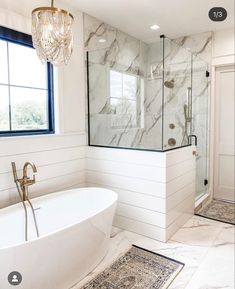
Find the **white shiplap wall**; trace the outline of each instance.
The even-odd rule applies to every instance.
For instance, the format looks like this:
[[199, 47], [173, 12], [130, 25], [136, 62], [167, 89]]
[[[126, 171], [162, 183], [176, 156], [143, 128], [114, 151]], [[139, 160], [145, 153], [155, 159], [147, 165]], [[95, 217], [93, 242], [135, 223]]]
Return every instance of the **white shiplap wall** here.
[[192, 215], [194, 210], [195, 186], [195, 157], [192, 152], [195, 148], [189, 147], [167, 152], [166, 153], [111, 149], [107, 148], [87, 147], [86, 172], [86, 182], [88, 186], [97, 186], [109, 188], [117, 192], [119, 196], [118, 204], [114, 224], [115, 226], [166, 242]]
[[22, 172], [23, 164], [27, 161], [33, 161], [36, 165], [38, 171], [36, 175], [36, 184], [30, 187], [30, 196], [31, 198], [57, 191], [74, 187], [85, 186], [85, 152], [86, 138], [85, 134], [61, 134], [59, 135], [31, 136], [26, 137], [0, 138], [0, 208], [18, 202], [19, 198], [13, 180], [11, 168], [11, 162], [15, 160], [18, 171], [18, 177], [22, 177]]
[[[56, 191], [65, 189], [76, 186], [84, 185], [84, 146], [86, 145], [85, 126], [85, 90], [84, 71], [85, 59], [84, 61], [83, 29], [82, 12], [72, 8], [67, 2], [66, 6], [76, 19], [73, 27], [74, 31], [74, 51], [72, 56], [68, 65], [55, 69], [55, 80], [54, 84], [55, 90], [55, 114], [56, 134], [52, 135], [27, 136], [23, 137], [0, 137], [0, 208], [15, 203], [19, 201], [13, 180], [11, 169], [11, 161], [15, 161], [19, 172], [19, 178], [22, 174], [22, 170], [24, 162], [29, 160], [33, 161], [37, 165], [38, 171], [36, 178], [36, 184], [30, 187], [30, 197], [34, 197]], [[0, 25], [26, 33], [31, 33], [31, 10], [36, 7], [35, 1], [27, 2], [27, 7], [13, 1], [2, 1], [0, 7]]]

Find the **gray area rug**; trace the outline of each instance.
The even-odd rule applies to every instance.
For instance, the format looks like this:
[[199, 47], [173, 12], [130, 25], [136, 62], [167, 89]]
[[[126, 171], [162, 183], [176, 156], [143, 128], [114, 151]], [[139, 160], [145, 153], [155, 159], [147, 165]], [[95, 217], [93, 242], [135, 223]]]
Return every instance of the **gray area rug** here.
[[109, 267], [82, 288], [83, 289], [164, 289], [168, 287], [183, 268], [184, 264], [180, 262], [146, 250], [133, 245], [132, 248], [123, 256], [116, 261]]
[[217, 200], [212, 200], [210, 203], [202, 207], [202, 209], [198, 211], [196, 215], [219, 221], [231, 224], [235, 224], [235, 204], [231, 203], [229, 203]]

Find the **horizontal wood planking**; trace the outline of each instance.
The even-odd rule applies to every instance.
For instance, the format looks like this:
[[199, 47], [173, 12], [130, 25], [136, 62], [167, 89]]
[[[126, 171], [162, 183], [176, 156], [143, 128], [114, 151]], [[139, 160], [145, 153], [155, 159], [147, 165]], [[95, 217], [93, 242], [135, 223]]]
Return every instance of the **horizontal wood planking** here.
[[[176, 203], [172, 204], [173, 199], [169, 201], [168, 198], [165, 202], [167, 206], [170, 201], [171, 209], [163, 212], [159, 212], [155, 209], [150, 211], [148, 208], [139, 207], [134, 204], [126, 204], [121, 202], [119, 197], [119, 204], [117, 210], [117, 214], [126, 217], [139, 221], [146, 223], [164, 228], [166, 228], [178, 218], [184, 210], [184, 204], [190, 197], [193, 201], [194, 187], [194, 182], [180, 191], [175, 194], [180, 195], [181, 193], [180, 200]], [[155, 198], [155, 205], [157, 202], [158, 198]], [[193, 212], [191, 209], [191, 215]]]
[[60, 135], [48, 135], [34, 136], [16, 137], [0, 138], [0, 157], [2, 157], [22, 154], [26, 154], [34, 152], [48, 151], [59, 150], [63, 148], [86, 146], [86, 138], [84, 134], [62, 134]]
[[192, 161], [192, 156], [190, 159], [180, 162], [179, 163], [169, 167], [167, 167], [166, 172], [166, 182], [169, 182], [181, 176], [186, 174], [188, 172], [196, 169], [196, 163]]
[[[77, 187], [81, 187], [85, 186], [85, 177], [84, 172], [74, 172], [76, 173], [61, 176], [49, 179], [39, 182], [35, 185], [37, 187], [31, 187], [29, 192], [30, 196], [32, 199], [36, 197], [37, 197], [51, 193], [68, 189], [71, 189]], [[0, 196], [0, 208], [2, 208], [19, 202], [20, 200], [18, 193], [15, 187], [14, 188], [1, 191]]]
[[90, 159], [92, 158], [87, 158], [87, 167], [91, 171], [101, 172], [106, 173], [110, 173], [121, 176], [128, 177], [138, 178], [140, 179], [154, 181], [164, 183], [165, 181], [165, 170], [164, 168], [148, 166], [147, 165], [133, 164], [124, 162], [125, 165], [123, 165], [123, 162], [117, 161]]
[[[106, 188], [115, 191], [118, 195], [118, 202], [121, 203], [153, 211], [161, 213], [167, 213], [184, 200], [191, 194], [195, 187], [195, 183], [194, 182], [187, 185], [166, 199], [161, 198], [133, 191], [127, 190], [122, 189], [111, 186], [105, 185]], [[104, 187], [104, 185], [89, 182], [86, 186], [99, 187]]]
[[166, 241], [166, 234], [165, 229], [152, 225], [136, 221], [136, 220], [131, 219], [117, 215], [116, 215], [114, 219], [114, 226], [145, 236], [164, 242]]
[[187, 185], [195, 181], [196, 172], [194, 168], [193, 170], [189, 171], [175, 179], [174, 179], [166, 184], [166, 197], [168, 197], [172, 195], [176, 192], [178, 191]]
[[[1, 149], [0, 154], [0, 187], [1, 201], [0, 208], [20, 201], [15, 187], [11, 170], [11, 162], [15, 160], [18, 171], [18, 177], [22, 177], [22, 172], [23, 164], [27, 161], [32, 161], [37, 165], [36, 184], [29, 188], [31, 198], [64, 189], [85, 184], [85, 149], [86, 139], [85, 134], [66, 134], [62, 135], [55, 135], [27, 137], [18, 137], [0, 139], [0, 145]], [[4, 151], [6, 155], [2, 155]], [[29, 174], [31, 175], [30, 169]]]
[[151, 223], [145, 218], [141, 220], [132, 219], [129, 215], [128, 217], [116, 214], [114, 221], [114, 225], [120, 228], [131, 231], [135, 233], [139, 234], [165, 242], [188, 220], [192, 215], [193, 206], [191, 206], [191, 199], [195, 197], [191, 195], [182, 202], [177, 208], [179, 213], [172, 223], [166, 228], [153, 224], [153, 222], [151, 219]]
[[87, 147], [86, 152], [87, 158], [96, 159], [107, 160], [124, 163], [129, 164], [144, 165], [156, 167], [165, 167], [165, 161], [166, 157], [165, 153], [158, 152], [144, 151], [135, 150], [121, 149], [106, 148], [94, 147]]
[[196, 147], [194, 146], [186, 146], [188, 147], [177, 149], [178, 150], [173, 150], [166, 152], [166, 167], [169, 167], [174, 165], [192, 158], [193, 152], [194, 151], [196, 151]]
[[[155, 156], [160, 155], [161, 165], [156, 164], [153, 160], [148, 158], [149, 152], [143, 152], [135, 151], [130, 159], [126, 154], [128, 152], [120, 150], [117, 159], [114, 149], [107, 149], [107, 154], [105, 148], [87, 148], [86, 177], [86, 183], [89, 185], [109, 188], [117, 192], [119, 196], [117, 210], [114, 224], [119, 227], [160, 240], [167, 240], [170, 231], [173, 234], [179, 223], [186, 221], [193, 214], [192, 205], [194, 203], [195, 183], [195, 158], [192, 153], [193, 147], [188, 147], [181, 150], [176, 150], [169, 153], [162, 153], [154, 152]], [[136, 159], [131, 159], [134, 155]]]
[[63, 148], [58, 150], [46, 151], [36, 152], [18, 155], [14, 155], [5, 157], [1, 157], [0, 168], [0, 174], [10, 172], [12, 171], [11, 162], [16, 160], [16, 164], [17, 168], [23, 169], [22, 168], [25, 162], [29, 160], [35, 163], [37, 167], [47, 166], [48, 165], [52, 164], [61, 163], [78, 159], [84, 159], [84, 153], [85, 147], [72, 147], [70, 148]]
[[[36, 187], [37, 183], [44, 180], [54, 178], [60, 176], [67, 175], [75, 172], [82, 171], [84, 172], [84, 167], [85, 161], [84, 159], [80, 159], [78, 160], [74, 160], [60, 163], [50, 164], [49, 164], [45, 166], [38, 166], [37, 169], [37, 173], [35, 174], [36, 180], [36, 184], [32, 187]], [[0, 177], [1, 182], [0, 191], [9, 188], [14, 188], [15, 186], [14, 180], [13, 177], [12, 172], [8, 172], [10, 173], [1, 174]], [[22, 167], [21, 169], [17, 171], [19, 179], [21, 176], [22, 178]], [[29, 175], [33, 174], [29, 172]]]
[[194, 210], [195, 201], [194, 203], [195, 198], [195, 192], [194, 194], [187, 197], [177, 208], [178, 212], [180, 212], [181, 213], [177, 215], [179, 216], [167, 227], [166, 234], [166, 240], [167, 240], [173, 236], [177, 231], [180, 228], [192, 217]]
[[86, 181], [88, 184], [91, 183], [95, 183], [99, 185], [107, 186], [111, 186], [126, 190], [137, 192], [149, 195], [156, 196], [163, 198], [165, 197], [165, 187], [164, 183], [160, 183], [152, 181], [131, 177], [126, 177], [113, 174], [111, 172], [109, 173], [97, 172], [96, 170], [95, 172], [87, 170], [86, 173]]
[[163, 213], [161, 213], [143, 208], [138, 207], [121, 203], [118, 203], [116, 214], [120, 216], [132, 219], [137, 221], [164, 228], [166, 227], [166, 215]]

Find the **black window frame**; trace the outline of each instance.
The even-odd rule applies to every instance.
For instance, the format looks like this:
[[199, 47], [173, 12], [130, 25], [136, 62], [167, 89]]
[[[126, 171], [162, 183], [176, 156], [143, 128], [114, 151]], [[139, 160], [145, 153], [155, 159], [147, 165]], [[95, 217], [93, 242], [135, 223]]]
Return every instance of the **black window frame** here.
[[[47, 98], [48, 102], [47, 103], [48, 107], [47, 108], [48, 129], [28, 130], [16, 130], [0, 131], [0, 137], [15, 136], [34, 135], [47, 134], [51, 134], [55, 133], [54, 120], [54, 83], [53, 78], [54, 80], [53, 65], [47, 61], [47, 93], [48, 91]], [[0, 26], [0, 39], [9, 42], [28, 47], [34, 49], [31, 35], [20, 32], [6, 27]], [[11, 106], [11, 104], [8, 105]]]

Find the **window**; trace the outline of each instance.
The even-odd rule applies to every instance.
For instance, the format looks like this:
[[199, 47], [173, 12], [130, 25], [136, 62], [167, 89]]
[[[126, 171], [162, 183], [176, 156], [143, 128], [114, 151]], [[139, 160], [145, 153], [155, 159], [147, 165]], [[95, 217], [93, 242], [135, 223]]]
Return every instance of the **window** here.
[[14, 135], [54, 133], [53, 116], [53, 69], [52, 65], [48, 63], [44, 65], [40, 62], [32, 45], [32, 36], [6, 28], [0, 26], [0, 136]]
[[114, 70], [110, 70], [110, 103], [111, 109], [116, 116], [113, 117], [112, 126], [121, 128], [126, 126], [135, 127], [137, 126], [137, 111], [138, 105], [137, 101], [138, 87], [138, 80], [139, 80], [138, 76], [120, 72]]

